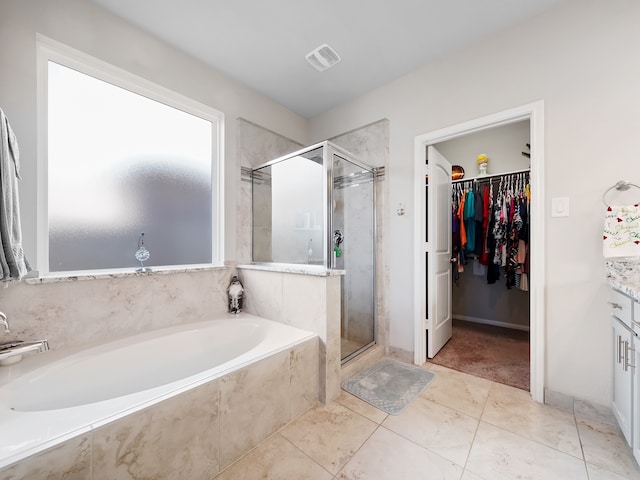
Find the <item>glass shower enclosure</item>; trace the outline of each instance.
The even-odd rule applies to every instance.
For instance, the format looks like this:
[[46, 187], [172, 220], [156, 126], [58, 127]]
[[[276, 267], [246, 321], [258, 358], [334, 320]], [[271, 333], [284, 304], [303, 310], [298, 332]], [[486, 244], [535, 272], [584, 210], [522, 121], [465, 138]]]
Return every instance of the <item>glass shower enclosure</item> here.
[[354, 357], [375, 343], [375, 244], [376, 234], [375, 211], [375, 169], [365, 165], [344, 149], [325, 141], [260, 165], [252, 171], [252, 254], [254, 263], [268, 263], [304, 265], [308, 268], [343, 270], [341, 289], [341, 356], [343, 363]]

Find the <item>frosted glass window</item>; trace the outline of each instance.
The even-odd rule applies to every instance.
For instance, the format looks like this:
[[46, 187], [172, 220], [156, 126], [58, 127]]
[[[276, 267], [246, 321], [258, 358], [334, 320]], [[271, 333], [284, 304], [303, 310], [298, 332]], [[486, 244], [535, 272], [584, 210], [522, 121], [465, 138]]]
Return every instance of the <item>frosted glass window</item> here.
[[119, 87], [49, 60], [48, 65], [48, 189], [49, 271], [54, 272], [138, 267], [135, 257], [140, 233], [144, 233], [144, 246], [151, 254], [145, 266], [168, 266], [212, 263], [214, 251], [213, 210], [215, 206], [213, 168], [217, 123]]

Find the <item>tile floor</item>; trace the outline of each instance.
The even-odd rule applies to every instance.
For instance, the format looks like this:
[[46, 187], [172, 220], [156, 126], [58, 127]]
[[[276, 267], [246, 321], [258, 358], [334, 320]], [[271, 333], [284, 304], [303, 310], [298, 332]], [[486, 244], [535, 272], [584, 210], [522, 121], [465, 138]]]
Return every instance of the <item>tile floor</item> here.
[[318, 404], [270, 437], [244, 457], [217, 476], [216, 480], [244, 479], [377, 480], [441, 479], [470, 480], [530, 479], [553, 480], [640, 480], [640, 471], [616, 426], [532, 402], [528, 392], [432, 364], [423, 366], [437, 375], [429, 387], [398, 416], [388, 415], [343, 391], [337, 400], [327, 405]]

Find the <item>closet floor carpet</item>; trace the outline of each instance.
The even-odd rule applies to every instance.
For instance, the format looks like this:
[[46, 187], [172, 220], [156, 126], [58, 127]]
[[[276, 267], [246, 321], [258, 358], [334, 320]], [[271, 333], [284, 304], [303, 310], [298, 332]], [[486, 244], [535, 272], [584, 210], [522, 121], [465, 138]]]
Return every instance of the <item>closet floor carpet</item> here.
[[451, 339], [430, 362], [500, 383], [529, 391], [530, 381], [529, 332], [458, 320], [454, 319]]

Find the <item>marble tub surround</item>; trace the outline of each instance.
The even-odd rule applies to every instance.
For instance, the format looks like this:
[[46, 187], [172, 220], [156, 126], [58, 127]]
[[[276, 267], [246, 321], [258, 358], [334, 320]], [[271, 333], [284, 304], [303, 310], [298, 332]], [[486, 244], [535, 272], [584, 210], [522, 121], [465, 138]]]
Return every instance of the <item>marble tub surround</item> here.
[[318, 341], [316, 337], [176, 396], [92, 430], [44, 452], [31, 456], [0, 470], [2, 480], [61, 478], [96, 480], [166, 478], [187, 478], [197, 480], [208, 480], [316, 403], [318, 395]]
[[327, 402], [337, 397], [340, 392], [341, 374], [340, 341], [340, 275], [333, 273], [326, 275], [314, 275], [291, 273], [269, 269], [244, 268], [238, 265], [240, 277], [245, 287], [245, 311], [269, 319], [297, 327], [317, 334], [319, 338], [320, 374], [319, 397], [321, 402]]
[[105, 341], [138, 333], [151, 329], [204, 320], [227, 310], [227, 297], [226, 290], [233, 272], [228, 266], [202, 269], [169, 271], [140, 275], [130, 275], [74, 281], [60, 281], [31, 284], [20, 282], [13, 283], [0, 291], [0, 301], [11, 325], [11, 333], [3, 336], [3, 341], [48, 338], [51, 350], [81, 345], [100, 340]]
[[211, 265], [186, 267], [148, 267], [150, 270], [138, 271], [134, 268], [128, 269], [124, 269], [97, 271], [93, 273], [61, 274], [51, 274], [42, 277], [38, 276], [38, 272], [33, 271], [27, 276], [23, 278], [24, 283], [34, 285], [47, 283], [70, 282], [90, 280], [108, 279], [165, 275], [196, 272], [201, 271], [224, 270], [229, 268], [225, 261], [225, 265], [215, 266]]
[[[640, 472], [620, 433], [614, 426], [535, 402], [520, 390], [428, 363], [422, 367], [437, 371], [435, 381], [399, 416], [389, 416], [345, 392], [327, 405], [318, 405], [294, 420], [218, 476], [215, 480], [242, 478], [293, 478], [359, 480], [411, 479], [416, 478], [462, 480], [508, 480], [525, 477], [531, 480], [567, 479], [576, 480], [639, 480]], [[553, 434], [545, 435], [545, 428], [553, 428]]]

